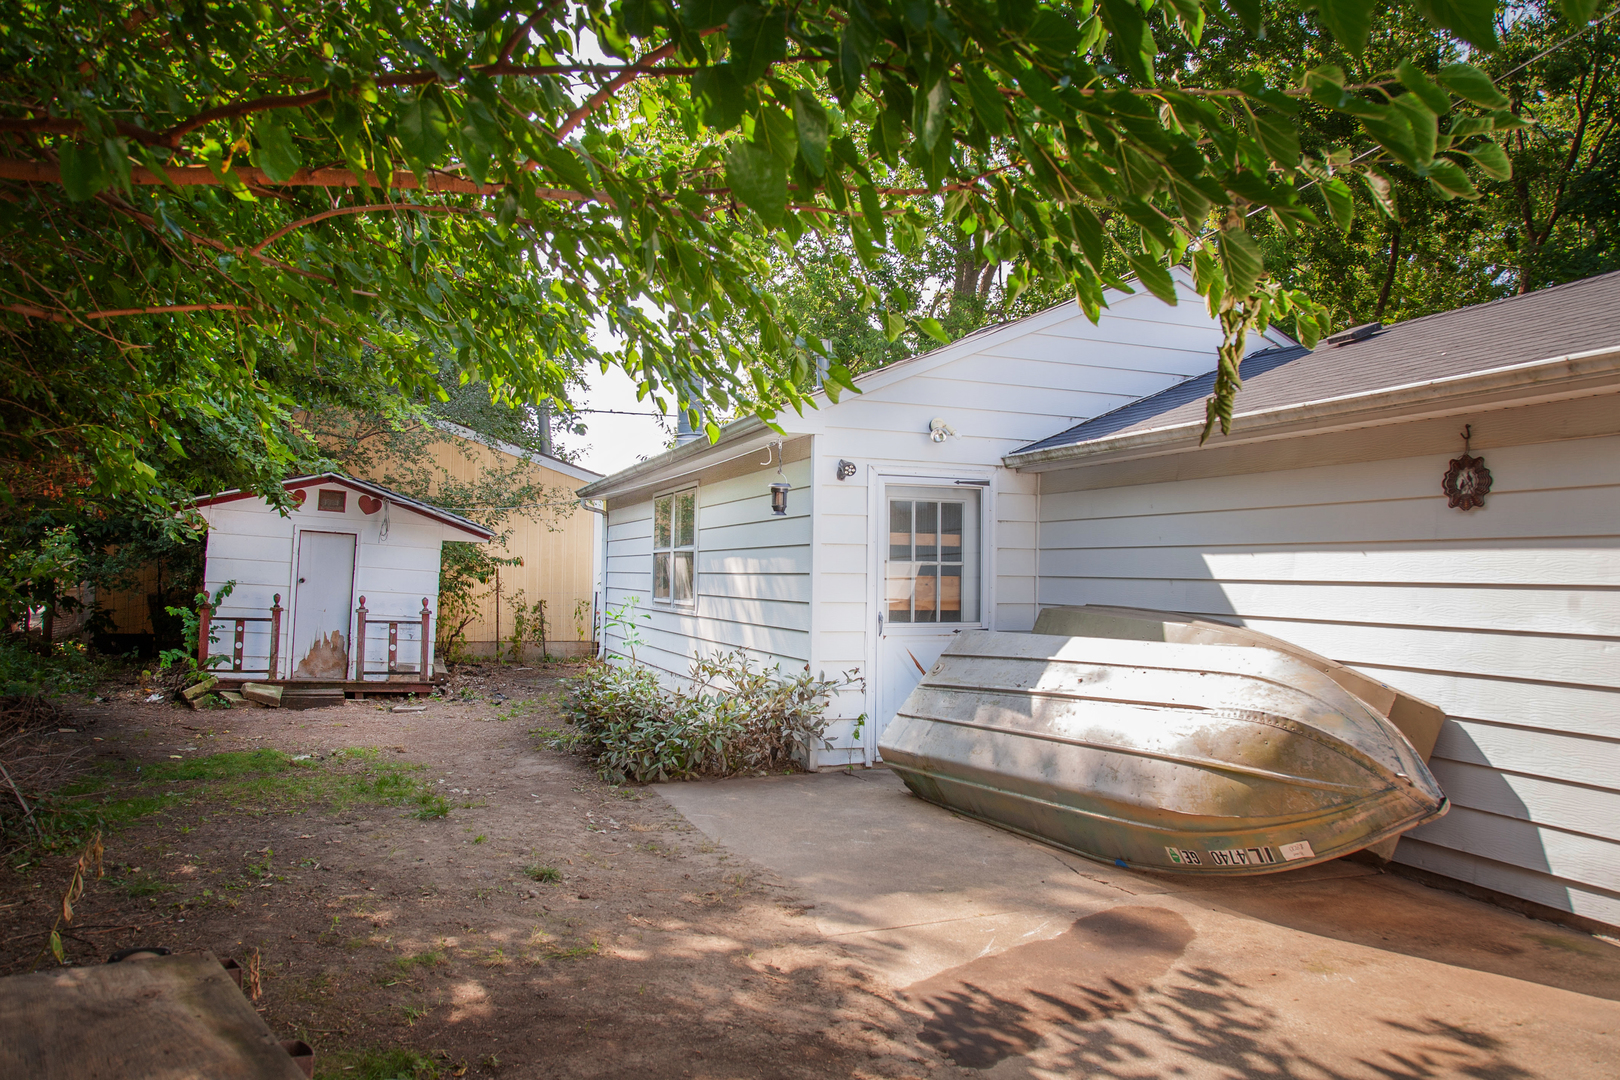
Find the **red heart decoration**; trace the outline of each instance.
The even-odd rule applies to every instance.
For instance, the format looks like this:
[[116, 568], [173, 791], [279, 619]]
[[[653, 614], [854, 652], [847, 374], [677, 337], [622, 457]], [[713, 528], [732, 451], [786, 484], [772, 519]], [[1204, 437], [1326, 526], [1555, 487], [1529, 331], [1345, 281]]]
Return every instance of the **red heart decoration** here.
[[292, 495], [292, 499], [297, 506], [302, 506], [307, 498], [307, 491], [303, 489], [296, 489]]
[[366, 495], [361, 495], [358, 501], [360, 507], [364, 514], [369, 515], [376, 513], [382, 506], [382, 500]]

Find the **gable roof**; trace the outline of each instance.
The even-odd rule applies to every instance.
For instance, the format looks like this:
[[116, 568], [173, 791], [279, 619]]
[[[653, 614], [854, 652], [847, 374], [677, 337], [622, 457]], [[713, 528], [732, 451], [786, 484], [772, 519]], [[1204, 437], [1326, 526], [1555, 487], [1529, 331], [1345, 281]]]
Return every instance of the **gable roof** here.
[[[738, 457], [782, 436], [752, 415], [722, 426], [719, 440], [713, 444], [701, 439], [681, 444], [577, 490], [582, 498], [611, 497], [669, 482], [713, 464], [721, 452]], [[928, 373], [960, 360], [982, 354], [997, 356], [992, 350], [1073, 320], [1084, 320], [1076, 300], [1070, 299], [1015, 320], [989, 325], [942, 346], [863, 372], [853, 380], [863, 393], [871, 393]], [[1106, 330], [1110, 317], [1140, 318], [1132, 304], [1147, 305], [1169, 313], [1170, 307], [1143, 290], [1132, 294], [1108, 289], [1100, 324]], [[1170, 269], [1181, 303], [1204, 310], [1204, 300], [1195, 290], [1190, 271], [1178, 266]], [[814, 433], [811, 423], [796, 424], [793, 413], [777, 416], [776, 422], [788, 436]], [[838, 402], [830, 402], [824, 390], [811, 395], [819, 414], [835, 409], [842, 403], [862, 400], [858, 395], [847, 394]], [[1286, 334], [1272, 329], [1260, 341], [1293, 344]], [[1173, 316], [1156, 316], [1149, 321], [1174, 322]]]
[[[492, 530], [446, 510], [404, 495], [379, 485], [337, 473], [328, 472], [293, 477], [283, 481], [283, 487], [290, 491], [326, 484], [336, 484], [375, 498], [382, 498], [447, 526], [468, 534], [481, 543], [495, 536]], [[256, 494], [238, 489], [233, 489], [195, 500], [190, 505], [201, 507], [261, 497]]]
[[[1508, 298], [1397, 323], [1341, 345], [1323, 342], [1313, 351], [1299, 346], [1266, 350], [1246, 357], [1239, 368], [1244, 382], [1232, 428], [1234, 436], [1245, 428], [1245, 420], [1335, 401], [1349, 402], [1383, 392], [1554, 362], [1620, 346], [1620, 271]], [[1216, 374], [1212, 371], [1020, 448], [1004, 460], [1008, 466], [1019, 467], [1061, 460], [1068, 449], [1134, 440], [1142, 444], [1151, 432], [1167, 445], [1172, 434], [1201, 429]]]

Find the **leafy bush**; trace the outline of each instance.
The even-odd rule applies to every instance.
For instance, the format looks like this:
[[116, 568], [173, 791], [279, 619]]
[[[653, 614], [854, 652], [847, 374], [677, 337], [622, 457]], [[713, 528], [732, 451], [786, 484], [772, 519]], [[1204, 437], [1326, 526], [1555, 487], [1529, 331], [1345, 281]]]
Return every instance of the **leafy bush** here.
[[556, 737], [552, 743], [588, 754], [604, 780], [646, 782], [786, 769], [817, 740], [830, 747], [821, 715], [834, 692], [859, 680], [813, 677], [808, 668], [794, 677], [782, 677], [779, 666], [755, 671], [743, 650], [693, 662], [689, 687], [665, 688], [647, 667], [594, 665], [571, 683], [562, 705], [575, 730]]
[[79, 642], [57, 643], [44, 652], [36, 642], [18, 636], [0, 637], [0, 697], [49, 696], [65, 693], [88, 693], [102, 680], [110, 675], [115, 665], [108, 659], [95, 656]]

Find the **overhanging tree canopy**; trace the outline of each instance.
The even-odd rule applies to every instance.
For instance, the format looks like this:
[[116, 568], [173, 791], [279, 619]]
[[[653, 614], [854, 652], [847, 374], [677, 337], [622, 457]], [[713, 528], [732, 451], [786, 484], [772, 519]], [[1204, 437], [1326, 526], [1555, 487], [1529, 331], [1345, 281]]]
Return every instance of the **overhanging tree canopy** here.
[[[1010, 282], [1064, 280], [1094, 317], [1119, 260], [1155, 295], [1171, 296], [1166, 263], [1185, 258], [1229, 334], [1210, 422], [1229, 420], [1244, 330], [1286, 313], [1308, 341], [1325, 328], [1323, 310], [1270, 282], [1244, 221], [1263, 212], [1288, 230], [1350, 225], [1352, 183], [1388, 199], [1381, 161], [1397, 161], [1447, 198], [1475, 196], [1474, 171], [1501, 178], [1508, 162], [1493, 136], [1519, 123], [1489, 78], [1463, 62], [1426, 70], [1409, 61], [1361, 86], [1327, 63], [1287, 87], [1254, 76], [1212, 84], [1201, 78], [1195, 48], [1208, 21], [1303, 20], [1355, 56], [1379, 16], [1376, 0], [1320, 0], [1310, 9], [1262, 0], [819, 0], [792, 5], [712, 0], [516, 4], [10, 3], [0, 10], [0, 220], [3, 452], [13, 478], [110, 494], [159, 486], [146, 456], [161, 444], [181, 454], [175, 410], [231, 419], [275, 461], [278, 426], [303, 379], [378, 378], [418, 392], [435, 376], [431, 342], [447, 343], [466, 372], [521, 400], [563, 394], [568, 368], [609, 361], [699, 413], [800, 408], [816, 357], [826, 349], [765, 291], [765, 244], [791, 244], [810, 230], [843, 230], [860, 258], [916, 244], [921, 224], [908, 202], [935, 197], [987, 259], [1011, 264]], [[1489, 0], [1416, 0], [1405, 7], [1477, 49], [1495, 45], [1495, 5]], [[1295, 120], [1302, 110], [1327, 110], [1357, 121], [1348, 144], [1302, 155]], [[1594, 0], [1562, 0], [1572, 28], [1592, 18]], [[616, 332], [611, 351], [592, 344], [592, 325]], [[834, 361], [832, 390], [850, 378]]]

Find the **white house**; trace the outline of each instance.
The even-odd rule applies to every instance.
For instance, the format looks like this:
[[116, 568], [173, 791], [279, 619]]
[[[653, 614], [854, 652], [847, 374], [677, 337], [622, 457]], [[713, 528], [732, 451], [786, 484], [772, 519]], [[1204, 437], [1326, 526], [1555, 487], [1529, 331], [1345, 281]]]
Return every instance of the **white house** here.
[[[1094, 327], [1070, 303], [864, 376], [861, 394], [785, 422], [785, 439], [753, 420], [729, 424], [717, 445], [688, 444], [581, 490], [607, 504], [607, 605], [645, 613], [637, 659], [679, 677], [695, 655], [737, 646], [785, 667], [856, 671], [866, 683], [833, 706], [835, 751], [814, 755], [816, 767], [874, 760], [877, 733], [957, 628], [1029, 629], [1040, 607], [1100, 603], [1178, 610], [1253, 627], [1298, 643], [1440, 705], [1449, 714], [1431, 763], [1455, 809], [1400, 842], [1396, 862], [1613, 926], [1620, 916], [1620, 273], [1383, 328], [1358, 328], [1309, 352], [1275, 333], [1247, 358], [1233, 434], [1198, 444], [1219, 334], [1190, 288], [1176, 308], [1144, 295], [1116, 299]], [[1441, 482], [1468, 448], [1493, 477], [1482, 507], [1455, 509]], [[779, 466], [790, 488], [784, 517], [770, 512]], [[623, 654], [623, 633], [608, 627], [607, 649]]]
[[[1186, 276], [1178, 273], [1179, 305], [1169, 306], [1147, 294], [1113, 295], [1098, 324], [1092, 324], [1072, 301], [859, 377], [861, 392], [781, 420], [783, 436], [753, 418], [729, 424], [717, 443], [691, 442], [579, 490], [581, 497], [605, 501], [608, 519], [604, 607], [609, 613], [635, 601], [639, 660], [677, 679], [686, 675], [694, 657], [741, 646], [762, 663], [858, 676], [865, 688], [840, 696], [829, 733], [836, 749], [815, 751], [811, 764], [822, 767], [874, 761], [879, 731], [958, 628], [973, 627], [1028, 631], [1036, 618], [1038, 479], [1004, 467], [1001, 459], [1039, 434], [1051, 434], [1209, 370], [1222, 335]], [[624, 628], [609, 623], [603, 636], [607, 652], [625, 654]], [[772, 512], [772, 482], [789, 484], [784, 515]], [[1275, 332], [1254, 348], [1293, 344]]]
[[[204, 577], [210, 596], [229, 581], [236, 584], [211, 617], [215, 654], [230, 658], [218, 671], [222, 676], [352, 682], [409, 679], [420, 683], [432, 669], [441, 547], [444, 540], [486, 542], [492, 531], [454, 514], [371, 483], [336, 473], [291, 478], [284, 483], [298, 505], [288, 516], [261, 497], [234, 490], [196, 501], [209, 526]], [[362, 599], [364, 610], [363, 650], [352, 647], [360, 632]]]
[[[1607, 924], [1620, 926], [1620, 274], [1611, 274], [1504, 300], [1405, 322], [1309, 352], [1296, 347], [1249, 356], [1232, 434], [1198, 447], [1208, 375], [1031, 444], [1004, 459], [1039, 491], [1039, 605], [1122, 604], [1185, 611], [1271, 633], [1344, 662], [1443, 708], [1449, 714], [1429, 764], [1454, 805], [1449, 815], [1402, 838], [1395, 861]], [[1468, 447], [1492, 477], [1482, 507], [1455, 509], [1441, 482]]]

